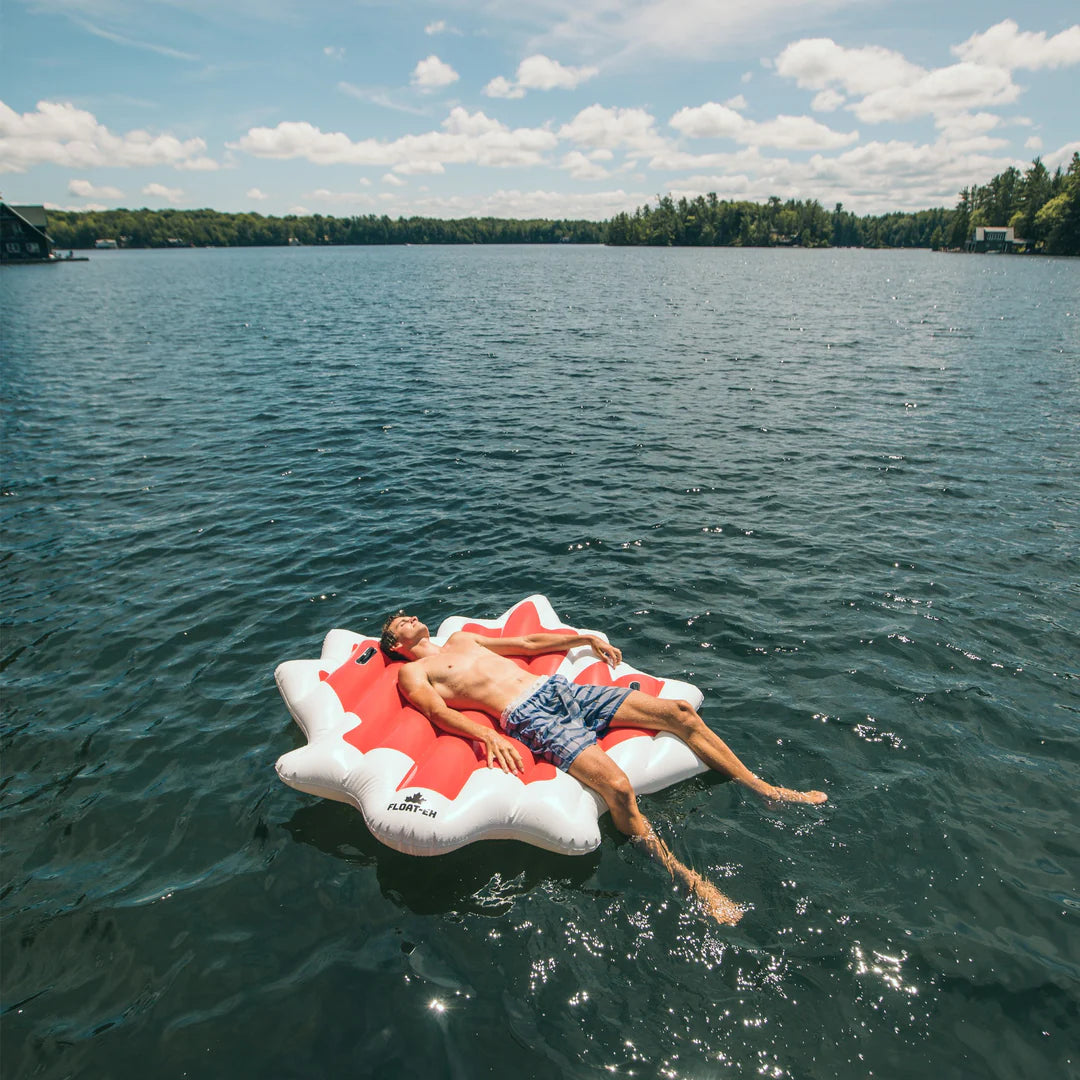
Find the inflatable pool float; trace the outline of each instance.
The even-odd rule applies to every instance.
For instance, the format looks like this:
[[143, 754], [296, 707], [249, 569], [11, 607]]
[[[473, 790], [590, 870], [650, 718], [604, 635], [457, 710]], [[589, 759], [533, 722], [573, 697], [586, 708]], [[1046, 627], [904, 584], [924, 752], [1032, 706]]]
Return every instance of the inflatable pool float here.
[[[307, 738], [307, 744], [280, 757], [275, 766], [281, 781], [302, 792], [355, 805], [376, 838], [399, 851], [416, 855], [440, 855], [482, 839], [516, 839], [559, 853], [584, 854], [600, 845], [599, 817], [607, 809], [601, 798], [568, 774], [537, 758], [521, 743], [517, 744], [526, 767], [518, 776], [490, 767], [474, 741], [437, 729], [402, 697], [396, 683], [401, 662], [388, 659], [374, 639], [336, 628], [327, 634], [319, 660], [290, 660], [279, 665], [274, 676], [287, 707]], [[624, 770], [639, 794], [654, 792], [707, 769], [677, 736], [614, 723], [599, 743]], [[572, 682], [626, 686], [662, 697], [687, 700], [697, 710], [703, 694], [691, 684], [652, 677], [624, 663], [613, 670], [586, 646], [514, 661], [536, 675], [561, 674]], [[517, 636], [537, 632], [574, 634], [584, 632], [564, 626], [544, 596], [531, 596], [493, 620], [447, 618], [432, 639], [438, 643], [459, 630], [494, 636]], [[495, 723], [482, 712], [465, 711], [468, 716], [492, 727]]]

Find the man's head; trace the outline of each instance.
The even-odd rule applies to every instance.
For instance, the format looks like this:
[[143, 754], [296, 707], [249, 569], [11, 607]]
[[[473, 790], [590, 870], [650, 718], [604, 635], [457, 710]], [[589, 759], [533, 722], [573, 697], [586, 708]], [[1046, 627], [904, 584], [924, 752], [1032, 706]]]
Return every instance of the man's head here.
[[411, 659], [413, 646], [430, 635], [428, 629], [417, 617], [407, 615], [402, 609], [387, 618], [383, 625], [380, 640], [380, 648], [392, 659]]

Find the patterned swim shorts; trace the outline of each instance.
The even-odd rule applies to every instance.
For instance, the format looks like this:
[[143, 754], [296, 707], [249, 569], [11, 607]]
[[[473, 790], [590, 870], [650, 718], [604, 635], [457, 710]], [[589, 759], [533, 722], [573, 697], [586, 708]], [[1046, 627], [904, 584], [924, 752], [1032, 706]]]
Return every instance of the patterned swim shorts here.
[[502, 715], [501, 722], [508, 735], [521, 741], [536, 755], [567, 771], [577, 756], [607, 730], [616, 712], [631, 691], [622, 687], [573, 684], [560, 674], [539, 680], [520, 697], [509, 705]]

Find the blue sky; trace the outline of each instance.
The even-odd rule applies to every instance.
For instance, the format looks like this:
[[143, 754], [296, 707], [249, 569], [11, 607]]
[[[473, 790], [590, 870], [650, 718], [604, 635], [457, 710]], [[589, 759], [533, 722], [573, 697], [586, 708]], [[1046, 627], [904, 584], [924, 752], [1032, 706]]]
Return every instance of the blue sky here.
[[425, 3], [369, 0], [1, 0], [0, 28], [0, 192], [6, 201], [66, 208], [172, 207], [287, 213], [606, 218], [667, 192], [688, 196], [711, 191], [730, 199], [811, 198], [864, 213], [955, 204], [958, 189], [1041, 155], [1052, 169], [1080, 147], [1080, 9], [1074, 0], [934, 0], [530, 0]]

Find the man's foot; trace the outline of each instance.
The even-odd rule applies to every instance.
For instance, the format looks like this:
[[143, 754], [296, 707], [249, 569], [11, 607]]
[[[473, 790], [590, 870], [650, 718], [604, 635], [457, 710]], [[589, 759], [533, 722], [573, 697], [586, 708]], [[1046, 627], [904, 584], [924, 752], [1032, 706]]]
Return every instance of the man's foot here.
[[744, 909], [726, 897], [715, 885], [693, 872], [687, 882], [691, 894], [701, 902], [707, 913], [722, 925], [734, 925], [743, 917]]
[[773, 785], [763, 784], [761, 788], [755, 790], [765, 798], [781, 802], [788, 802], [818, 805], [827, 802], [828, 796], [823, 792], [814, 790], [808, 791], [798, 791]]

